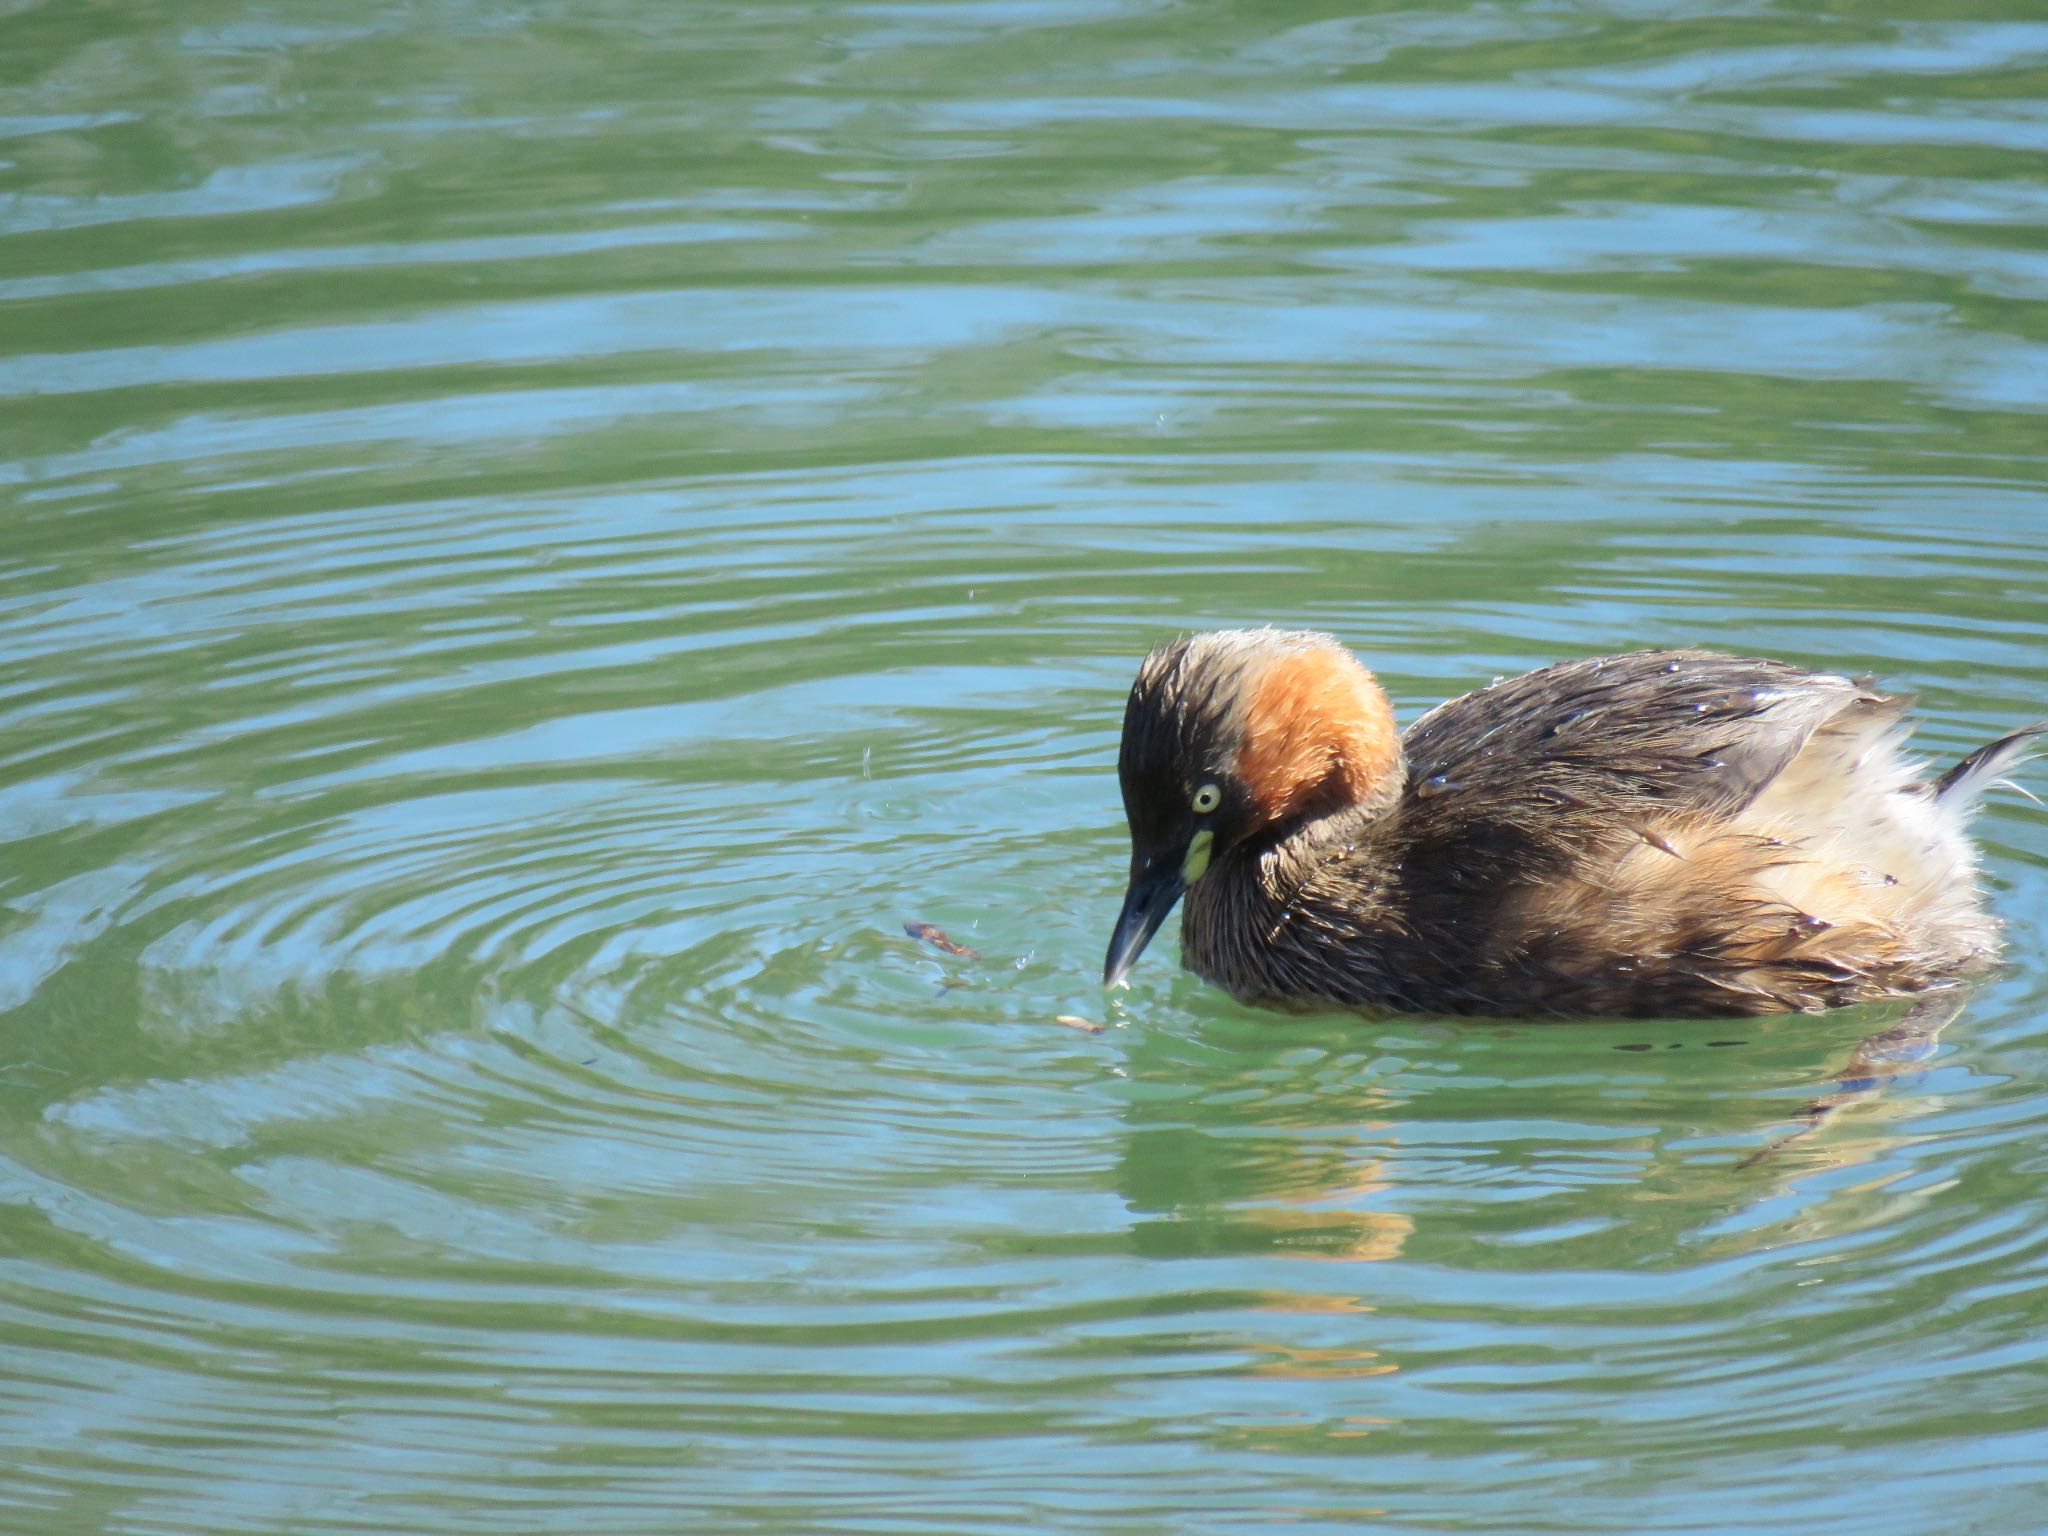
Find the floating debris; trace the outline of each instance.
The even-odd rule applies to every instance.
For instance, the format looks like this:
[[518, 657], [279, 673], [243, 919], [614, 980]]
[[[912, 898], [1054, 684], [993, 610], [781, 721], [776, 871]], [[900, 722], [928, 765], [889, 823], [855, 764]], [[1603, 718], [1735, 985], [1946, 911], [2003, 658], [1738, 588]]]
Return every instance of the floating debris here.
[[906, 922], [903, 926], [905, 933], [912, 938], [926, 942], [945, 953], [963, 958], [980, 959], [979, 951], [952, 940], [939, 926], [925, 922]]
[[1055, 1017], [1056, 1023], [1090, 1034], [1101, 1034], [1106, 1026], [1077, 1015], [1062, 1014]]

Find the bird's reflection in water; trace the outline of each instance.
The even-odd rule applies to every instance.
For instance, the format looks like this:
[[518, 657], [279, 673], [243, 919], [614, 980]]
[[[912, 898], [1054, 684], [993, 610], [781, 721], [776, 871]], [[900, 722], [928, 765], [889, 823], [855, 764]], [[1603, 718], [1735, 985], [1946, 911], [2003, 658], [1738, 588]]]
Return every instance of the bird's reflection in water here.
[[[1865, 1037], [1830, 1086], [1806, 1102], [1796, 1115], [1792, 1128], [1778, 1135], [1740, 1161], [1739, 1167], [1750, 1168], [1776, 1160], [1796, 1143], [1817, 1149], [1816, 1133], [1844, 1111], [1881, 1102], [1885, 1090], [1898, 1076], [1921, 1067], [1937, 1053], [1941, 1032], [1960, 1015], [1969, 998], [1967, 988], [1942, 989], [1914, 1004], [1895, 1022]], [[1836, 1166], [1844, 1159], [1828, 1158]]]
[[1413, 1228], [1409, 1217], [1382, 1204], [1398, 1105], [1387, 1093], [1384, 1070], [1366, 1049], [1332, 1049], [1320, 1029], [1316, 1041], [1279, 1039], [1223, 1050], [1154, 1032], [1136, 1039], [1130, 1069], [1139, 1086], [1129, 1105], [1117, 1186], [1137, 1219], [1133, 1238], [1143, 1252], [1156, 1257], [1280, 1256], [1331, 1261], [1372, 1261], [1397, 1256]]
[[1772, 1269], [1794, 1244], [1804, 1265], [1828, 1254], [1831, 1240], [1898, 1215], [1892, 1180], [1827, 1177], [1844, 1166], [1883, 1160], [1907, 1135], [1872, 1111], [1907, 1118], [1937, 1102], [1892, 1080], [1925, 1053], [1961, 1000], [1949, 996], [1940, 1011], [1868, 1013], [1709, 1023], [1473, 1024], [1229, 1015], [1182, 1034], [1145, 1026], [1121, 1032], [1130, 1082], [1115, 1184], [1130, 1216], [1125, 1239], [1144, 1258], [1178, 1261], [1237, 1300], [1208, 1324], [1150, 1346], [1197, 1357], [1215, 1392], [1189, 1397], [1210, 1444], [1278, 1453], [1340, 1452], [1404, 1430], [1429, 1409], [1443, 1369], [1509, 1382], [1536, 1356], [1614, 1388], [1595, 1357], [1560, 1365], [1546, 1351], [1557, 1336], [1605, 1337], [1619, 1309], [1640, 1324], [1720, 1350], [1730, 1323], [1703, 1320], [1697, 1277], [1726, 1262]]
[[[1722, 1023], [1461, 1025], [1293, 1017], [1229, 1022], [1187, 1038], [1156, 1030], [1133, 1032], [1128, 1067], [1134, 1082], [1117, 1179], [1139, 1251], [1158, 1258], [1277, 1257], [1336, 1264], [1413, 1258], [1419, 1228], [1429, 1234], [1425, 1261], [1498, 1266], [1513, 1252], [1533, 1266], [1629, 1267], [1684, 1261], [1734, 1216], [1791, 1192], [1805, 1175], [1879, 1158], [1898, 1133], [1869, 1134], [1876, 1109], [1900, 1116], [1928, 1106], [1924, 1096], [1893, 1103], [1895, 1078], [1922, 1065], [1965, 999], [1947, 991], [1906, 1010], [1741, 1021], [1739, 1039]], [[1340, 1286], [1335, 1296], [1305, 1295], [1302, 1309], [1342, 1310], [1352, 1304]], [[1816, 1207], [1800, 1223], [1826, 1220]]]

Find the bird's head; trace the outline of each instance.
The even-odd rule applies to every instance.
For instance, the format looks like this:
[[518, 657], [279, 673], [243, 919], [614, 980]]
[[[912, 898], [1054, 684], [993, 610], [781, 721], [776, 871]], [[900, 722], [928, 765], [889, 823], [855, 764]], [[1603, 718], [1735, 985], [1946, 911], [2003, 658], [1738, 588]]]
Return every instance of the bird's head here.
[[1130, 884], [1105, 961], [1105, 984], [1120, 982], [1181, 897], [1219, 859], [1254, 837], [1353, 807], [1392, 805], [1404, 774], [1400, 742], [1387, 696], [1370, 673], [1336, 640], [1323, 634], [1260, 630], [1209, 632], [1156, 647], [1142, 664], [1127, 703], [1119, 761], [1121, 789], [1132, 840]]

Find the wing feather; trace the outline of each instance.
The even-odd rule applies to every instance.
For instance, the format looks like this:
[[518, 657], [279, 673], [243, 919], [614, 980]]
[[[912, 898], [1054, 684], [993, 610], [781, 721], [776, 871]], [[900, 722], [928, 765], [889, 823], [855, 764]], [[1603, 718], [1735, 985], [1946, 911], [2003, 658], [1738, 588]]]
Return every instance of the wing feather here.
[[1887, 719], [1905, 711], [1911, 700], [1879, 694], [1849, 679], [1773, 661], [1689, 650], [1652, 650], [1561, 663], [1451, 700], [1418, 720], [1405, 736], [1410, 778], [1400, 812], [1417, 855], [1466, 861], [1470, 869], [1450, 878], [1464, 888], [1515, 869], [1525, 878], [1574, 861], [1587, 848], [1637, 836], [1675, 817], [1709, 823], [1731, 819], [1764, 792], [1824, 725], [1851, 710]]

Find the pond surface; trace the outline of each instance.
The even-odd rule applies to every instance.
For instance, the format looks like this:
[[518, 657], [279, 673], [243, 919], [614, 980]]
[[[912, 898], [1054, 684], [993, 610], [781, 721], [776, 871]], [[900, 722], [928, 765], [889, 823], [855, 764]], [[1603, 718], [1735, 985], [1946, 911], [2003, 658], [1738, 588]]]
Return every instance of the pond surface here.
[[[1942, 759], [2048, 712], [2048, 30], [2037, 0], [1750, 5], [1144, 3], [25, 3], [0, 21], [0, 1520], [18, 1532], [1185, 1533], [1400, 1531], [2034, 1533], [2048, 1473], [2048, 815], [2000, 791], [1979, 823], [2014, 959], [1912, 1067], [1764, 1157], [1887, 1015], [1712, 1024], [1471, 1025], [1260, 1016], [1177, 971], [1170, 937], [1108, 998], [1098, 968], [1125, 874], [1114, 739], [1135, 658], [1182, 628], [1267, 620], [1331, 628], [1378, 667], [1403, 712], [1557, 656], [1689, 642], [1874, 672], [1921, 695], [1925, 749]], [[915, 942], [905, 922], [939, 923], [978, 959]]]

